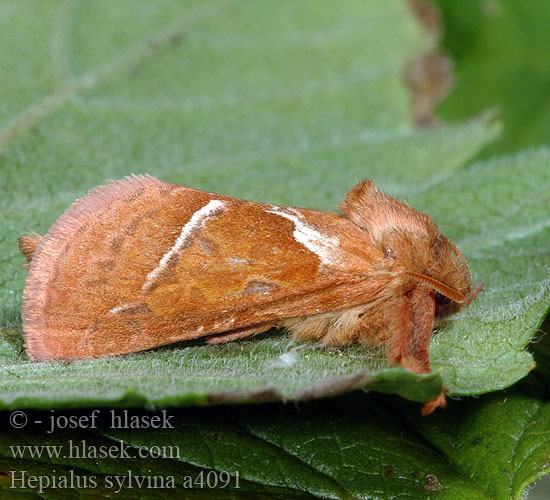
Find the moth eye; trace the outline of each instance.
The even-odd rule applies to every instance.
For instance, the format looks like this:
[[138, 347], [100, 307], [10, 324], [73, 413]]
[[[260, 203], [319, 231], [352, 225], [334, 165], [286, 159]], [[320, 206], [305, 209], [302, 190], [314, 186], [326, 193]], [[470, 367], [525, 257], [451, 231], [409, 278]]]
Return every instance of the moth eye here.
[[437, 305], [443, 306], [448, 304], [452, 301], [449, 298], [443, 295], [438, 292], [435, 292], [434, 298]]
[[392, 259], [396, 257], [396, 255], [390, 247], [385, 247], [384, 249], [384, 253], [386, 258], [392, 258]]

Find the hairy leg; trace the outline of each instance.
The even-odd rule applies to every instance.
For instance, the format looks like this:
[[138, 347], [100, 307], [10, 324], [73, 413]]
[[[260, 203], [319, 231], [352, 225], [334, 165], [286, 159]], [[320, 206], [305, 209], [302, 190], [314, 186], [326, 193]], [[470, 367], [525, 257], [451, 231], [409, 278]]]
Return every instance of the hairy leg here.
[[[432, 334], [435, 314], [435, 302], [431, 288], [421, 283], [407, 296], [397, 299], [388, 306], [386, 314], [386, 322], [389, 331], [386, 342], [389, 364], [398, 364], [416, 373], [430, 373], [429, 346]], [[444, 407], [446, 403], [445, 396], [446, 388], [442, 393], [433, 400], [426, 403], [422, 409], [422, 415], [428, 415], [438, 407]]]

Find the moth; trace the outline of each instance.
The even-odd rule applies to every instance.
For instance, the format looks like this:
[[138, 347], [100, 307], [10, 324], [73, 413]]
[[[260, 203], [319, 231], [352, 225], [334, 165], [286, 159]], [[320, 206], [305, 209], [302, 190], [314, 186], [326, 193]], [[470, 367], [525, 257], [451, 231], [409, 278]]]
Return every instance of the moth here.
[[[133, 175], [118, 181], [110, 181], [74, 202], [43, 237], [33, 234], [19, 238], [19, 246], [30, 264], [23, 297], [23, 328], [27, 353], [32, 360], [43, 361], [81, 359], [134, 352], [184, 340], [204, 337], [213, 345], [252, 336], [273, 328], [284, 328], [298, 339], [317, 339], [330, 346], [356, 342], [385, 347], [389, 364], [398, 364], [417, 373], [430, 373], [429, 345], [435, 317], [450, 315], [468, 304], [481, 288], [473, 285], [466, 259], [452, 242], [442, 234], [431, 218], [377, 189], [371, 180], [359, 183], [347, 195], [336, 213], [255, 203], [172, 184], [153, 177]], [[425, 414], [446, 403], [443, 393], [422, 408]]]

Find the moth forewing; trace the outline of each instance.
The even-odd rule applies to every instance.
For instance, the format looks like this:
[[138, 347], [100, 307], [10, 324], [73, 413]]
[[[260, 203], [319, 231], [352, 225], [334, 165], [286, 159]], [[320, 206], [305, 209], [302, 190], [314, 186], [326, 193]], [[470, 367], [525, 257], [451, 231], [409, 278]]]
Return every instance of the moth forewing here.
[[32, 261], [24, 296], [24, 328], [29, 355], [34, 359], [70, 359], [133, 352], [169, 343], [252, 326], [292, 315], [310, 315], [343, 308], [370, 299], [361, 279], [371, 268], [358, 241], [363, 233], [350, 222], [335, 214], [257, 204], [162, 182], [152, 178], [135, 176], [94, 190], [71, 206], [46, 235]]

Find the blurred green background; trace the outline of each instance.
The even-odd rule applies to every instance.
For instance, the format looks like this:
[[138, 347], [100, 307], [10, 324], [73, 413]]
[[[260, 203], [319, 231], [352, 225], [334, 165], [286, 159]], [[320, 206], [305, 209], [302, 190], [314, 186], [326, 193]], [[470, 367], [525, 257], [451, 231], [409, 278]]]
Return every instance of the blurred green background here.
[[504, 123], [501, 138], [487, 146], [479, 156], [486, 158], [499, 154], [513, 152], [550, 143], [550, 29], [550, 2], [543, 0], [467, 0], [463, 1], [445, 0], [436, 0], [436, 4], [441, 10], [444, 27], [441, 45], [452, 57], [455, 63], [455, 87], [449, 96], [437, 107], [442, 116], [449, 120], [467, 119], [490, 108], [494, 108]]

